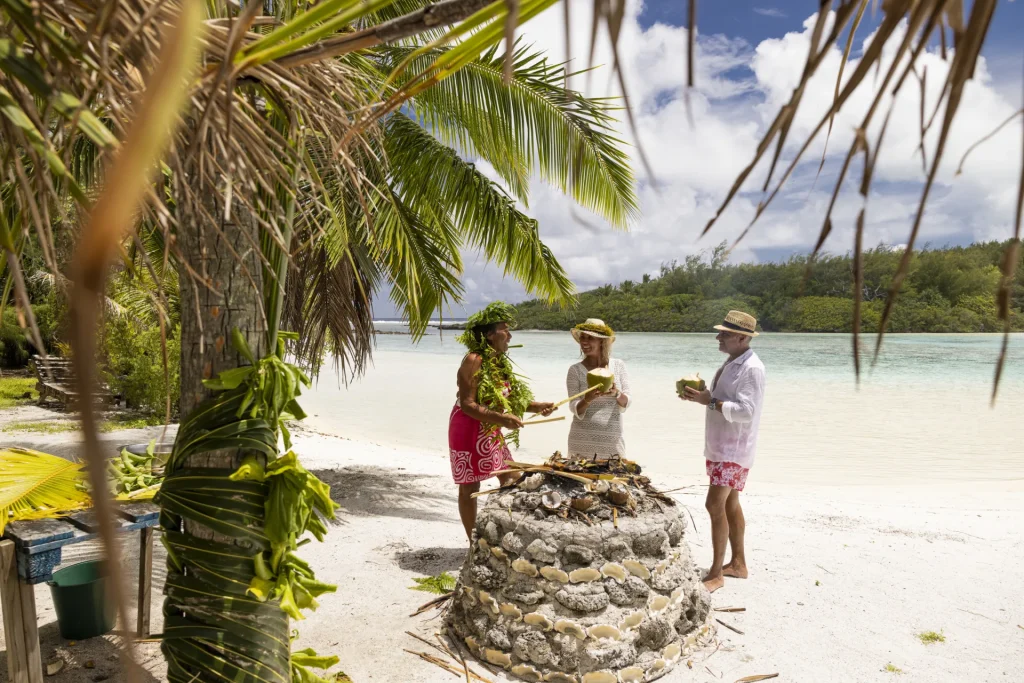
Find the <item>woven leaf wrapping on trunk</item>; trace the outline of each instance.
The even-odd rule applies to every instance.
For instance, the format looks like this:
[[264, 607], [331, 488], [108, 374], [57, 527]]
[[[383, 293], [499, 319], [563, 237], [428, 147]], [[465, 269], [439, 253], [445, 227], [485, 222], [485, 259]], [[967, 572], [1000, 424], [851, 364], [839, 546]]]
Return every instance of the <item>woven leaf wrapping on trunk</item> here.
[[[303, 415], [295, 400], [309, 380], [304, 373], [285, 361], [283, 342], [274, 354], [245, 367], [229, 370], [205, 384], [219, 392], [198, 406], [180, 428], [166, 469], [167, 477], [156, 499], [160, 505], [164, 544], [168, 552], [163, 651], [168, 663], [168, 679], [174, 683], [232, 680], [237, 683], [284, 683], [290, 680], [308, 683], [324, 680], [309, 670], [333, 665], [338, 659], [304, 650], [290, 655], [289, 619], [303, 619], [300, 610], [317, 607], [316, 597], [336, 587], [317, 581], [311, 567], [294, 553], [306, 531], [322, 541], [327, 529], [322, 517], [333, 518], [336, 504], [331, 501], [329, 487], [302, 467], [294, 451], [278, 456], [279, 435], [289, 442], [282, 420]], [[195, 468], [193, 458], [228, 448], [243, 455], [241, 465], [234, 469]], [[195, 535], [195, 524], [213, 533], [214, 539]], [[252, 357], [235, 335], [235, 342], [242, 357]]]

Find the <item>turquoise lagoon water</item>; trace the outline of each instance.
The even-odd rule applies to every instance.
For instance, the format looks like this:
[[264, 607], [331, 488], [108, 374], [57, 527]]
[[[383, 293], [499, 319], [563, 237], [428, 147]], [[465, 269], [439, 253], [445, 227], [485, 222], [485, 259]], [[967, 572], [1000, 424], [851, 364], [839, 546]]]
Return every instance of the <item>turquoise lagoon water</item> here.
[[[1013, 335], [997, 403], [989, 406], [994, 370], [1001, 342], [1000, 335], [887, 335], [877, 365], [871, 366], [875, 337], [862, 337], [862, 375], [859, 388], [854, 378], [850, 335], [762, 334], [753, 345], [767, 367], [768, 383], [753, 481], [796, 484], [877, 485], [1024, 481], [1024, 334]], [[445, 453], [447, 421], [456, 394], [455, 375], [464, 349], [455, 342], [455, 332], [433, 332], [415, 345], [405, 335], [378, 335], [373, 367], [346, 387], [328, 371], [302, 400], [316, 428], [355, 439]], [[678, 400], [674, 393], [674, 379], [696, 371], [709, 380], [723, 359], [712, 334], [621, 333], [612, 354], [627, 361], [634, 403], [626, 415], [627, 456], [658, 472], [702, 477], [703, 414], [699, 406]], [[540, 399], [556, 401], [566, 396], [565, 377], [568, 367], [578, 360], [578, 346], [565, 332], [515, 332], [512, 356]], [[564, 450], [569, 421], [525, 428], [517, 459], [539, 461], [555, 450]], [[402, 331], [401, 325], [379, 324], [377, 329]]]

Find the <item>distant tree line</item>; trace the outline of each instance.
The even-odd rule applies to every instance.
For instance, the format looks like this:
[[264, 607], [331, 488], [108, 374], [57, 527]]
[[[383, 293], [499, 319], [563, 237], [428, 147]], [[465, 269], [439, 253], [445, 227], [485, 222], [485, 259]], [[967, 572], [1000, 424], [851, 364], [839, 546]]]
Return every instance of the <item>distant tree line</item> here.
[[[725, 242], [714, 248], [662, 266], [657, 276], [645, 275], [640, 283], [628, 279], [616, 286], [610, 284], [582, 293], [575, 311], [561, 311], [535, 299], [519, 305], [521, 329], [563, 329], [592, 316], [603, 319], [616, 330], [655, 332], [704, 332], [720, 322], [729, 309], [740, 309], [755, 315], [764, 331], [795, 332], [851, 332], [853, 317], [853, 276], [851, 255], [818, 255], [807, 276], [809, 257], [795, 256], [784, 262], [757, 264], [727, 264], [727, 247]], [[974, 333], [1002, 331], [1002, 323], [998, 320], [995, 295], [1000, 278], [999, 263], [1007, 243], [992, 242], [922, 251], [916, 254], [897, 301], [888, 330], [892, 332]], [[889, 287], [903, 251], [882, 245], [864, 255], [863, 332], [877, 331]], [[1024, 264], [1018, 266], [1012, 297], [1014, 331], [1024, 330]]]

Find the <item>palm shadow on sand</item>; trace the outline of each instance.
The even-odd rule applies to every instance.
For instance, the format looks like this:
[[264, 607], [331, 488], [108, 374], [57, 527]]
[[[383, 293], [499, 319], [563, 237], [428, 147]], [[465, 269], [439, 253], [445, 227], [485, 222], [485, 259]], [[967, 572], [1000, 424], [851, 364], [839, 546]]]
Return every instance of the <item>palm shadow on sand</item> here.
[[428, 475], [405, 473], [393, 469], [370, 466], [356, 466], [329, 470], [317, 470], [312, 473], [330, 486], [332, 499], [342, 507], [338, 512], [335, 524], [344, 524], [347, 515], [370, 516], [386, 516], [429, 521], [458, 521], [456, 492], [454, 486], [447, 488], [438, 487], [436, 478]]
[[446, 571], [457, 574], [467, 557], [468, 547], [462, 546], [456, 548], [436, 547], [404, 551], [395, 554], [394, 559], [399, 568], [425, 575], [433, 576]]

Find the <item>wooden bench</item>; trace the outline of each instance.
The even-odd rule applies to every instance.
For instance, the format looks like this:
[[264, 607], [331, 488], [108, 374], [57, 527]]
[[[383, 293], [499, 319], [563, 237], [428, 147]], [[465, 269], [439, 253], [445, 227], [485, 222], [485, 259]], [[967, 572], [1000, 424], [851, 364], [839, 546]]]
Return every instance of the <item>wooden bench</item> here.
[[[78, 393], [76, 377], [71, 359], [49, 356], [45, 358], [33, 354], [31, 361], [37, 376], [37, 383], [36, 388], [39, 394], [39, 404], [44, 404], [50, 399], [54, 399], [65, 409], [73, 407], [77, 403]], [[97, 400], [104, 403], [110, 401], [112, 397], [106, 387], [101, 386], [95, 391], [94, 396]]]
[[[35, 585], [51, 580], [54, 569], [61, 563], [61, 549], [66, 546], [98, 538], [98, 524], [93, 510], [86, 510], [65, 518], [8, 523], [0, 546], [0, 599], [2, 603], [9, 678], [10, 683], [43, 683], [43, 676], [35, 601]], [[139, 638], [148, 637], [151, 611], [151, 585], [153, 542], [153, 528], [158, 525], [159, 508], [148, 502], [115, 507], [117, 532], [140, 531], [138, 595], [136, 632]]]

